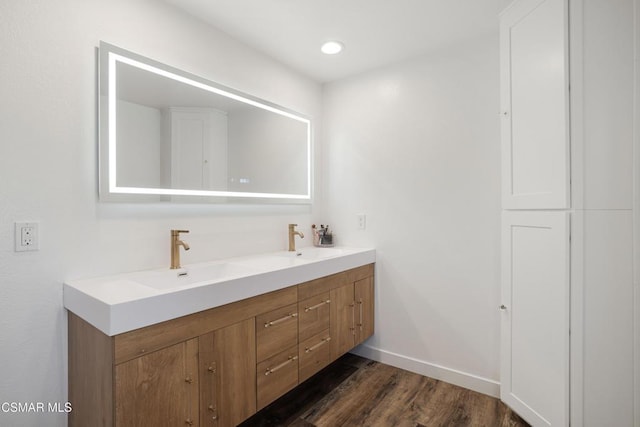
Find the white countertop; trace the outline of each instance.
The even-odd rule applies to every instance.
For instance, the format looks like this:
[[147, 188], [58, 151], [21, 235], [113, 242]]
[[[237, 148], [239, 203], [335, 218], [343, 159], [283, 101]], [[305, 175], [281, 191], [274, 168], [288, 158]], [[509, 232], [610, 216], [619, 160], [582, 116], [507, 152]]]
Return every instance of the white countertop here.
[[187, 265], [179, 270], [157, 269], [88, 279], [67, 281], [64, 285], [64, 306], [68, 309], [106, 334], [111, 336], [280, 289], [375, 262], [375, 249], [369, 249], [338, 247], [332, 248], [309, 248], [300, 248], [299, 253], [279, 252]]

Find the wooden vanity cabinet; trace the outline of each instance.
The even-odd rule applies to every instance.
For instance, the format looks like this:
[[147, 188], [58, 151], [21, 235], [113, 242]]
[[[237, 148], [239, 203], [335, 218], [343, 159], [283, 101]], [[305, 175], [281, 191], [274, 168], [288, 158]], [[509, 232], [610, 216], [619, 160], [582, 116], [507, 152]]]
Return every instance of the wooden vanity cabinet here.
[[[300, 320], [300, 335], [307, 331], [320, 335], [315, 335], [316, 341], [307, 343], [307, 336], [301, 336], [300, 342], [306, 345], [299, 347], [300, 365], [304, 372], [300, 374], [301, 379], [313, 375], [325, 366], [322, 354], [309, 355], [317, 349], [319, 352], [326, 351], [324, 347], [327, 343], [330, 349], [329, 363], [349, 351], [372, 335], [374, 331], [373, 313], [374, 309], [374, 265], [370, 264], [298, 285], [298, 295], [304, 307], [318, 307], [318, 312], [313, 314], [316, 318], [311, 320], [303, 318], [303, 310], [299, 302]], [[329, 340], [325, 335], [327, 324], [329, 328]]]
[[256, 365], [255, 316], [297, 303], [297, 286], [283, 289], [113, 336], [108, 336], [69, 311], [69, 400], [74, 407], [68, 416], [69, 426], [155, 426], [172, 425], [228, 427], [236, 425], [256, 412]]
[[117, 335], [108, 336], [69, 311], [69, 398], [74, 410], [68, 414], [69, 426], [155, 426], [172, 425], [228, 427], [237, 425], [314, 374], [373, 333], [373, 263], [340, 273]]
[[251, 318], [125, 362], [115, 365], [115, 408], [116, 426], [159, 426], [163, 425], [212, 426], [235, 426], [256, 412], [255, 386], [255, 335], [254, 322]]
[[256, 401], [255, 390], [256, 378], [254, 368], [256, 363], [255, 354], [255, 320], [251, 318], [206, 334], [199, 337], [200, 408], [200, 426], [235, 426], [256, 412]]
[[367, 277], [331, 290], [331, 298], [332, 302], [331, 311], [331, 352], [332, 360], [336, 359], [371, 336], [374, 332], [373, 313], [373, 277]]
[[199, 403], [198, 376], [198, 339], [195, 338], [120, 364], [115, 366], [115, 418], [117, 426], [172, 425], [197, 425]]

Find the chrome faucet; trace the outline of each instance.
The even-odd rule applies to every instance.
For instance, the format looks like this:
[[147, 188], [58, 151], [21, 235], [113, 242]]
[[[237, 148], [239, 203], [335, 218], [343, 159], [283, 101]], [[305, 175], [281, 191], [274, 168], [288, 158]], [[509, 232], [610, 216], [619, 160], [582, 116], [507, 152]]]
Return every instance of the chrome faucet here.
[[295, 230], [296, 225], [298, 224], [289, 224], [288, 227], [289, 244], [288, 251], [296, 251], [295, 244], [295, 235], [297, 235], [301, 237], [299, 238], [304, 238], [304, 234], [301, 232]]
[[183, 246], [184, 250], [189, 250], [190, 248], [188, 244], [183, 241], [179, 239], [179, 233], [189, 233], [189, 230], [171, 230], [171, 264], [170, 269], [177, 269], [181, 268], [180, 263], [180, 253], [179, 246]]

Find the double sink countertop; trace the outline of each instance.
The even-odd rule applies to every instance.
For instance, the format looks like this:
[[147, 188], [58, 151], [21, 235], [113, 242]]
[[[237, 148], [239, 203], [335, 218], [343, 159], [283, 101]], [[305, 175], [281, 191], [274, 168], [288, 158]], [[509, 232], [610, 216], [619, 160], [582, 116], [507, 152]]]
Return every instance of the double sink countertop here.
[[167, 269], [150, 270], [79, 280], [70, 280], [64, 283], [64, 307], [97, 328], [107, 335], [112, 336], [147, 326], [291, 286], [375, 262], [376, 256], [374, 249], [338, 247], [328, 248], [306, 247], [294, 252], [278, 252], [191, 264], [175, 270]]

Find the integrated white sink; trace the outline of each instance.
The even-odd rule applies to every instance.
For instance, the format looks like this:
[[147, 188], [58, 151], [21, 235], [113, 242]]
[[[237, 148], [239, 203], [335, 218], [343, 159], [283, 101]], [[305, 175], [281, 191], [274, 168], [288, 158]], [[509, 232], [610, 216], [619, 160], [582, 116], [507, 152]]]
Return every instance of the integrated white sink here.
[[179, 269], [160, 271], [152, 271], [140, 273], [136, 277], [132, 277], [132, 280], [146, 286], [159, 290], [167, 290], [215, 283], [250, 274], [255, 272], [256, 270], [247, 265], [224, 262], [219, 263], [197, 264]]
[[287, 252], [278, 253], [278, 256], [303, 260], [315, 260], [335, 257], [345, 255], [353, 251], [345, 248], [327, 247], [307, 247], [296, 251], [291, 252], [287, 251]]
[[64, 306], [106, 334], [112, 336], [150, 325], [288, 287], [357, 267], [375, 262], [375, 250], [339, 247], [329, 248], [306, 247], [296, 252], [276, 252], [187, 265], [178, 270], [160, 269], [143, 271], [79, 280], [69, 280], [64, 283]]
[[307, 263], [309, 260], [304, 259], [293, 256], [282, 256], [278, 254], [272, 255], [265, 255], [234, 261], [238, 265], [244, 265], [251, 269], [268, 270], [273, 270], [294, 267]]

